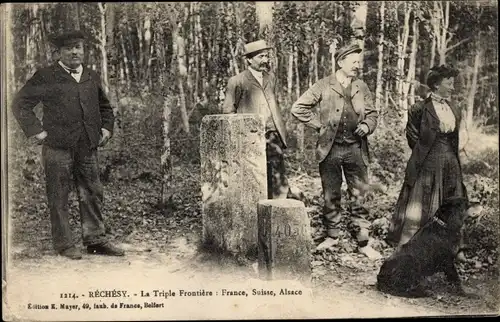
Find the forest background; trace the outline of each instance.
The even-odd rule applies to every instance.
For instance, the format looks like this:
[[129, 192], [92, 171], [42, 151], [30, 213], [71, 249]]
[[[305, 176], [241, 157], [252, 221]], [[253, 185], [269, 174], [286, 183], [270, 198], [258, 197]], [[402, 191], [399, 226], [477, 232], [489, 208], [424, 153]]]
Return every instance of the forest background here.
[[[388, 189], [373, 200], [372, 217], [377, 250], [390, 250], [384, 241], [391, 213], [399, 191], [410, 151], [404, 133], [408, 108], [429, 94], [424, 78], [431, 67], [440, 64], [450, 64], [461, 72], [456, 80], [454, 102], [463, 111], [467, 134], [461, 154], [469, 196], [483, 204], [484, 210], [480, 218], [469, 224], [469, 262], [461, 266], [461, 272], [468, 277], [497, 274], [498, 234], [498, 5], [495, 1], [337, 1], [270, 2], [40, 3], [3, 5], [5, 53], [8, 61], [4, 74], [4, 103], [9, 106], [15, 93], [38, 68], [54, 63], [58, 55], [48, 36], [67, 28], [79, 28], [87, 34], [86, 64], [101, 75], [103, 85], [114, 107], [117, 120], [114, 138], [101, 152], [101, 177], [105, 185], [105, 209], [112, 233], [123, 240], [159, 241], [157, 247], [164, 250], [170, 232], [190, 231], [201, 232], [201, 193], [199, 183], [199, 129], [203, 115], [220, 113], [228, 78], [247, 68], [242, 54], [244, 43], [265, 38], [272, 47], [272, 68], [277, 77], [277, 97], [288, 128], [290, 146], [287, 152], [287, 168], [292, 184], [305, 193], [313, 222], [315, 240], [320, 241], [323, 233], [318, 217], [322, 201], [317, 164], [313, 155], [318, 134], [293, 120], [290, 113], [291, 104], [311, 85], [335, 70], [334, 52], [342, 45], [355, 40], [364, 48], [361, 75], [374, 94], [374, 102], [380, 113], [378, 128], [369, 140], [374, 159], [370, 167], [370, 180], [381, 183]], [[28, 142], [7, 110], [9, 202], [14, 245], [26, 245], [43, 235], [50, 250], [48, 220], [39, 213], [46, 213], [43, 172], [39, 157], [41, 148]], [[326, 267], [340, 255], [353, 253], [353, 243], [347, 238], [334, 252], [315, 252], [314, 267]], [[19, 258], [39, 256], [33, 244], [18, 253]], [[76, 211], [73, 223], [77, 222], [75, 197], [71, 208]]]

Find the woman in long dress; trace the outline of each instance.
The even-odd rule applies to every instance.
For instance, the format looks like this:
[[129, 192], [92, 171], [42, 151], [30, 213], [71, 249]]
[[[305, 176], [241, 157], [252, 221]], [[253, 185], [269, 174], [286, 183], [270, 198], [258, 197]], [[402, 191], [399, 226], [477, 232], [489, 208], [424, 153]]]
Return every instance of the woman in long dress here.
[[413, 105], [408, 112], [408, 122], [406, 128], [406, 137], [412, 153], [407, 165], [404, 183], [397, 202], [389, 233], [389, 240], [400, 246], [404, 244], [416, 233], [421, 226], [433, 216], [441, 204], [446, 198], [455, 197], [468, 197], [464, 186], [459, 156], [459, 126], [461, 122], [461, 112], [449, 101], [454, 88], [454, 77], [458, 76], [458, 71], [445, 66], [433, 67], [427, 76], [427, 84], [431, 90], [431, 94], [424, 100]]

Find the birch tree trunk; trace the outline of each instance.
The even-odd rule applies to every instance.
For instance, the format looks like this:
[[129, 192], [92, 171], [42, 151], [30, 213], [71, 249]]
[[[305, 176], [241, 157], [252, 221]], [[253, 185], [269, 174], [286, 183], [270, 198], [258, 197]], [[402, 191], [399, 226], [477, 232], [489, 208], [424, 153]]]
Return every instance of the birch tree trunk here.
[[308, 73], [307, 80], [308, 88], [312, 86], [313, 82], [314, 72], [314, 48], [310, 48], [310, 54], [308, 68]]
[[318, 65], [319, 45], [317, 41], [315, 40], [313, 44], [313, 48], [314, 52], [313, 57], [314, 75], [314, 83], [318, 82], [319, 78]]
[[441, 50], [440, 48], [442, 41], [441, 39], [442, 35], [440, 31], [442, 18], [441, 11], [441, 3], [438, 1], [433, 1], [433, 8], [431, 11], [431, 21], [433, 33], [433, 41], [431, 49], [431, 54], [432, 66], [434, 66], [436, 51], [441, 61]]
[[332, 73], [333, 75], [336, 71], [336, 67], [335, 54], [337, 49], [338, 43], [338, 39], [333, 39], [333, 40], [329, 48], [329, 51], [331, 55], [331, 59]]
[[[3, 80], [7, 81], [3, 83], [6, 95], [7, 102], [11, 102], [10, 98], [17, 90], [16, 86], [15, 69], [11, 67], [14, 66], [13, 33], [12, 34], [13, 23], [12, 25], [13, 4], [7, 2], [0, 11], [2, 13], [5, 20], [1, 27], [3, 32], [2, 38], [3, 38], [5, 45], [5, 52], [2, 58], [5, 67], [4, 71], [6, 72], [7, 77]], [[11, 113], [5, 113], [10, 117]]]
[[189, 26], [189, 32], [187, 32], [187, 40], [185, 43], [185, 51], [187, 58], [187, 90], [188, 94], [191, 99], [191, 103], [195, 101], [196, 89], [196, 85], [193, 79], [193, 75], [195, 72], [196, 67], [195, 64], [195, 44], [192, 25], [192, 21], [193, 7], [194, 3], [190, 2], [185, 10], [187, 11], [184, 26]]
[[431, 47], [430, 65], [430, 67], [432, 67], [434, 66], [436, 50], [436, 40], [435, 36], [432, 36]]
[[298, 54], [298, 49], [296, 45], [294, 45], [293, 48], [293, 53], [295, 69], [296, 81], [296, 88], [295, 86], [296, 91], [296, 95], [295, 99], [297, 99], [299, 98], [301, 93], [300, 84], [300, 75], [299, 71]]
[[162, 116], [163, 126], [162, 128], [163, 132], [163, 149], [161, 157], [161, 172], [162, 176], [161, 197], [161, 205], [164, 206], [168, 205], [172, 200], [173, 193], [172, 186], [172, 164], [171, 147], [170, 136], [171, 114], [171, 106], [173, 105], [173, 101], [170, 96], [166, 96], [164, 100], [163, 107], [163, 112]]
[[[152, 87], [152, 79], [151, 75], [152, 73], [151, 69], [152, 59], [153, 48], [151, 39], [152, 35], [151, 30], [151, 21], [150, 14], [146, 13], [144, 20], [144, 56], [145, 62], [144, 60], [145, 66], [145, 80], [149, 86], [150, 90]], [[147, 10], [151, 8], [149, 4], [147, 6]]]
[[269, 30], [272, 25], [272, 19], [274, 3], [273, 1], [256, 1], [255, 6], [256, 14], [259, 25], [259, 37], [266, 38], [267, 41], [270, 42], [270, 37], [265, 37], [270, 34]]
[[[408, 100], [409, 89], [414, 87], [413, 82], [415, 78], [415, 73], [416, 57], [418, 34], [418, 29], [417, 20], [413, 18], [412, 29], [413, 34], [412, 41], [410, 57], [408, 65], [408, 70], [406, 79], [403, 84], [403, 94], [402, 92], [403, 100], [403, 124], [406, 124], [407, 120]], [[410, 101], [414, 104], [414, 97], [410, 97]]]
[[405, 76], [405, 65], [406, 51], [410, 30], [409, 22], [410, 18], [411, 9], [407, 3], [403, 3], [404, 9], [404, 22], [402, 31], [398, 35], [398, 80], [397, 90], [398, 94], [398, 104], [400, 109], [400, 113], [403, 117], [403, 123], [407, 113], [408, 108], [407, 93], [405, 90], [406, 77]]
[[414, 16], [413, 25], [413, 37], [412, 41], [410, 58], [409, 65], [409, 70], [407, 79], [407, 83], [410, 87], [409, 100], [410, 106], [415, 105], [415, 91], [417, 83], [415, 82], [416, 74], [416, 66], [418, 46], [419, 36], [420, 38], [417, 18], [416, 20]]
[[466, 120], [466, 124], [467, 128], [471, 128], [473, 121], [474, 102], [476, 93], [477, 91], [478, 75], [481, 64], [482, 51], [479, 44], [475, 47], [477, 47], [474, 59], [474, 62], [472, 74], [472, 79], [470, 89], [468, 93], [467, 101]]
[[74, 2], [73, 4], [72, 2], [73, 8], [72, 10], [73, 14], [74, 28], [78, 30], [81, 29], [80, 18], [80, 6], [78, 2]]
[[384, 49], [384, 43], [385, 21], [385, 3], [383, 0], [380, 4], [380, 8], [379, 12], [381, 24], [380, 31], [378, 49], [378, 56], [377, 75], [377, 79], [375, 95], [375, 106], [376, 110], [380, 110], [381, 106], [382, 93], [383, 81], [383, 71]]
[[293, 71], [294, 61], [293, 50], [289, 53], [288, 57], [288, 61], [287, 78], [287, 91], [289, 103], [293, 101], [292, 95], [293, 87]]
[[100, 13], [100, 19], [99, 46], [101, 54], [101, 75], [103, 86], [106, 95], [109, 93], [108, 67], [107, 59], [106, 44], [106, 9], [107, 5], [105, 6], [102, 2], [98, 2], [98, 6]]
[[360, 68], [361, 74], [363, 73], [364, 61], [364, 40], [366, 25], [366, 21], [368, 6], [366, 1], [359, 1], [359, 5], [354, 12], [353, 17], [351, 24], [351, 28], [353, 29], [354, 35], [357, 40], [358, 44], [362, 50], [360, 54]]
[[[130, 53], [130, 61], [132, 65], [131, 73], [130, 77], [131, 81], [134, 80], [138, 80], [140, 73], [139, 74], [138, 67], [137, 56], [134, 49], [133, 42], [130, 36], [133, 32], [133, 28], [127, 23], [126, 22], [128, 31], [127, 42], [127, 47], [124, 47], [127, 49], [128, 46]], [[138, 35], [140, 32], [140, 30], [137, 30]]]
[[177, 78], [178, 78], [178, 84], [180, 104], [179, 104], [184, 131], [188, 134], [190, 132], [187, 111], [185, 95], [184, 84], [184, 80], [188, 74], [187, 71], [185, 59], [185, 42], [179, 31], [181, 30], [181, 23], [175, 28], [173, 32], [173, 36], [174, 52], [177, 57], [178, 69], [179, 74]]
[[38, 51], [37, 48], [37, 34], [38, 24], [34, 23], [38, 16], [38, 12], [39, 4], [35, 3], [31, 5], [31, 10], [29, 11], [30, 19], [34, 22], [29, 25], [29, 31], [26, 36], [25, 55], [25, 59], [26, 73], [24, 76], [26, 81], [31, 78], [35, 71]]
[[443, 21], [443, 25], [441, 29], [442, 30], [441, 43], [439, 48], [440, 58], [440, 65], [446, 64], [446, 56], [448, 39], [449, 17], [450, 3], [449, 1], [445, 1], [445, 5], [444, 14], [442, 20]]
[[380, 117], [379, 116], [381, 126], [383, 126], [385, 123], [385, 114], [387, 110], [388, 112], [389, 106], [389, 96], [390, 84], [387, 80], [385, 83], [384, 97], [383, 104], [383, 108], [379, 111]]
[[[304, 142], [304, 124], [300, 122], [297, 125], [297, 160], [304, 160], [304, 149], [305, 151]], [[300, 77], [299, 68], [298, 53], [298, 49], [295, 44], [293, 47], [293, 60], [295, 68], [296, 82], [296, 92], [295, 101], [299, 98], [301, 93], [300, 86]], [[299, 162], [299, 169], [301, 169], [301, 162]]]
[[120, 31], [120, 42], [122, 51], [123, 61], [123, 69], [122, 69], [124, 76], [120, 75], [121, 79], [124, 79], [127, 92], [130, 87], [130, 72], [129, 70], [127, 52], [125, 48], [125, 41], [123, 35], [123, 31]]

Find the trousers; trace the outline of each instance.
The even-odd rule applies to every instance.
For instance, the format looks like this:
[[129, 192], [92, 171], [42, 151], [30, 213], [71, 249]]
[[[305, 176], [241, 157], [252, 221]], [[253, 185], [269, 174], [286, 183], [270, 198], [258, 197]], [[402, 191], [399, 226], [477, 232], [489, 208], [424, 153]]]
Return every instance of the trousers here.
[[323, 219], [326, 226], [328, 235], [332, 237], [336, 237], [342, 213], [341, 206], [341, 187], [343, 180], [343, 173], [345, 177], [349, 196], [350, 226], [353, 230], [359, 244], [366, 244], [368, 240], [369, 229], [371, 224], [367, 219], [368, 211], [359, 201], [354, 195], [353, 190], [360, 184], [368, 184], [368, 175], [367, 168], [362, 157], [361, 144], [358, 142], [347, 144], [340, 144], [334, 143], [326, 158], [319, 165], [319, 170], [321, 178], [324, 202]]
[[78, 197], [83, 242], [84, 246], [99, 244], [106, 241], [105, 226], [101, 210], [103, 199], [103, 188], [101, 183], [96, 149], [57, 149], [44, 145], [42, 149], [42, 158], [46, 180], [46, 190], [54, 249], [60, 252], [75, 245], [72, 236], [69, 220], [69, 194], [71, 190], [71, 185], [75, 184]]
[[290, 189], [287, 177], [284, 156], [284, 147], [277, 131], [268, 131], [266, 134], [266, 149], [267, 171], [268, 199], [286, 199], [289, 194]]

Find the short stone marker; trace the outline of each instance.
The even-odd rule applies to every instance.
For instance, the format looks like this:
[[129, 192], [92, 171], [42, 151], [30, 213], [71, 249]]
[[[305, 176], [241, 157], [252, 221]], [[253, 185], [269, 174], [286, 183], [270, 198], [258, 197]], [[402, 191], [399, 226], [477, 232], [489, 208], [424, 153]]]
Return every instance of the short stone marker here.
[[219, 115], [208, 115], [202, 118], [200, 144], [201, 174], [203, 237], [203, 242], [214, 250], [239, 255], [257, 254], [257, 212], [256, 205], [258, 201], [267, 198], [267, 186], [265, 140], [264, 132], [265, 126], [263, 118], [254, 114], [223, 114]]
[[257, 210], [258, 214], [259, 254], [259, 274], [261, 278], [268, 279], [296, 279], [307, 282], [311, 279], [311, 252], [313, 244], [311, 233], [310, 222], [303, 202], [291, 199], [274, 199], [272, 200], [261, 200], [258, 204]]

